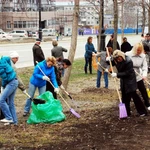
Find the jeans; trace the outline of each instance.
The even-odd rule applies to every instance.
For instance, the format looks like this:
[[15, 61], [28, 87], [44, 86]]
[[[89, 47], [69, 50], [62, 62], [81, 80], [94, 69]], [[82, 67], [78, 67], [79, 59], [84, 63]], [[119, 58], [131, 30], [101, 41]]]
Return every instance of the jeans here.
[[[97, 71], [97, 78], [96, 87], [99, 88], [101, 84], [100, 82], [102, 74], [102, 72], [98, 70]], [[104, 72], [104, 76], [105, 88], [108, 88], [108, 72]]]
[[92, 57], [85, 57], [85, 63], [84, 70], [87, 75], [87, 69], [89, 63], [89, 70], [91, 75], [92, 73]]
[[[26, 103], [24, 108], [24, 112], [28, 113], [30, 111], [31, 103], [32, 101], [30, 100], [33, 99], [35, 92], [37, 87], [30, 83], [29, 84], [28, 94], [30, 95], [31, 99], [29, 98], [26, 100]], [[45, 86], [38, 88], [39, 94], [39, 95], [43, 94], [46, 90], [46, 84]]]
[[[0, 96], [0, 107], [5, 117], [5, 119], [9, 120], [13, 120], [14, 125], [15, 124], [19, 123], [18, 122], [15, 106], [14, 103], [14, 99], [15, 95], [18, 85], [18, 81], [19, 80], [15, 79], [11, 81], [6, 85], [6, 86], [3, 92]], [[6, 100], [7, 98], [7, 102]]]

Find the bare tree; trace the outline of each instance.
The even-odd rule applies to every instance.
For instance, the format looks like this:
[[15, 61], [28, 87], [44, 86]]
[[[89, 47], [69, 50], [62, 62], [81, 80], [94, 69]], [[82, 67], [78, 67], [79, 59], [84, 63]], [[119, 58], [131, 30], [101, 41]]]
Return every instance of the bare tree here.
[[[79, 0], [74, 0], [74, 4], [75, 2], [74, 6], [73, 19], [72, 28], [73, 28], [72, 32], [71, 45], [68, 58], [71, 62], [72, 63], [73, 63], [76, 50], [77, 40], [77, 33], [78, 27], [79, 11]], [[69, 79], [71, 72], [72, 67], [69, 67], [65, 72], [65, 74], [63, 82], [64, 87], [67, 88], [67, 87], [69, 80]]]
[[117, 40], [118, 26], [118, 1], [117, 0], [113, 0], [114, 4], [114, 37], [113, 46], [113, 50], [116, 50], [117, 48]]

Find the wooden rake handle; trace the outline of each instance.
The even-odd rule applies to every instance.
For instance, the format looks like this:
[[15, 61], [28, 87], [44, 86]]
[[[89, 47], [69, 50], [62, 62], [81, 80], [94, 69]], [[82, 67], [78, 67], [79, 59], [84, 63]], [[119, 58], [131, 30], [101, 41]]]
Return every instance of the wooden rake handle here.
[[[139, 73], [134, 69], [135, 73], [141, 77], [142, 78], [143, 78], [141, 74]], [[149, 86], [150, 84], [147, 80], [144, 80]]]
[[[116, 78], [114, 78], [115, 86], [118, 96], [120, 103], [122, 103], [121, 96], [118, 89], [117, 85]], [[111, 69], [113, 73], [114, 73], [114, 72], [111, 60], [109, 60], [110, 66]], [[108, 57], [110, 57], [109, 52], [107, 47], [106, 46], [106, 50]]]

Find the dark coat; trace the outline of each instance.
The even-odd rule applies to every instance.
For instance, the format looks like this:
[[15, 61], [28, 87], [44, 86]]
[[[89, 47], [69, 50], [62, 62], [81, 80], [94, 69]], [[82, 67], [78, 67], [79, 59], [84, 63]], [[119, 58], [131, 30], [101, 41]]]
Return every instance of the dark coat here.
[[38, 44], [35, 44], [32, 49], [33, 53], [33, 56], [34, 66], [36, 66], [36, 61], [40, 62], [46, 59], [45, 58], [45, 57], [43, 52], [41, 48]]
[[67, 49], [64, 48], [60, 46], [56, 46], [52, 48], [54, 49], [51, 50], [51, 55], [55, 57], [56, 58], [60, 58], [64, 59], [64, 57], [63, 52], [67, 52]]
[[128, 42], [123, 42], [121, 46], [121, 51], [125, 53], [126, 52], [131, 50], [132, 48], [131, 44]]
[[126, 90], [123, 92], [128, 93], [135, 91], [136, 91], [137, 87], [136, 77], [133, 67], [133, 63], [131, 59], [127, 56], [126, 57], [125, 56], [126, 60], [119, 63], [116, 63], [115, 65], [118, 71], [117, 76], [119, 79], [120, 77], [121, 85], [121, 90], [125, 89], [123, 90]]
[[[106, 47], [111, 47], [113, 50], [113, 41], [111, 40], [109, 40]], [[120, 47], [118, 41], [117, 44], [117, 49], [120, 50]]]

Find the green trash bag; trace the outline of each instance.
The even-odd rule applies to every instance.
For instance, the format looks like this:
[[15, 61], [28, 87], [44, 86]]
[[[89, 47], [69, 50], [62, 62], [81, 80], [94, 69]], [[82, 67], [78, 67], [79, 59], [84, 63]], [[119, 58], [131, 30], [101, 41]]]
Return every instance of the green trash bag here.
[[51, 92], [48, 91], [46, 92], [41, 95], [36, 98], [38, 98], [46, 100], [46, 103], [45, 104], [41, 104], [35, 105], [32, 101], [32, 111], [27, 121], [28, 124], [33, 124], [44, 123], [48, 123], [52, 124], [54, 123], [63, 121], [66, 118], [63, 112], [62, 111], [62, 106], [59, 100], [54, 99], [54, 98]]

